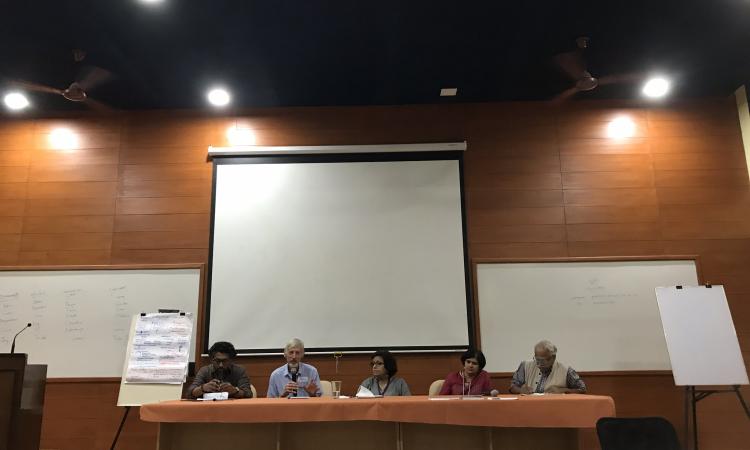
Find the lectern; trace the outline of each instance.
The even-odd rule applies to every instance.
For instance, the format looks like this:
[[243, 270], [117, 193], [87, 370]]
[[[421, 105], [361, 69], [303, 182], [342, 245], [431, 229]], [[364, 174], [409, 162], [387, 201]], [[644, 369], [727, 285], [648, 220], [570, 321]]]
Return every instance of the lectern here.
[[35, 450], [39, 449], [46, 380], [47, 366], [43, 365], [27, 364], [27, 354], [0, 354], [0, 450]]

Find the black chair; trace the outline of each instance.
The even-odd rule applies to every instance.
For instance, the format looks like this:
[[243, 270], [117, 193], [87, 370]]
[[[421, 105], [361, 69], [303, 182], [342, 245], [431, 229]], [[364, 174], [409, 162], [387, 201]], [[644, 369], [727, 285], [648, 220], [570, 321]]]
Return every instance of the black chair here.
[[598, 420], [596, 428], [600, 444], [602, 450], [680, 450], [681, 448], [677, 435], [673, 426], [670, 422], [661, 417], [625, 418], [604, 417]]

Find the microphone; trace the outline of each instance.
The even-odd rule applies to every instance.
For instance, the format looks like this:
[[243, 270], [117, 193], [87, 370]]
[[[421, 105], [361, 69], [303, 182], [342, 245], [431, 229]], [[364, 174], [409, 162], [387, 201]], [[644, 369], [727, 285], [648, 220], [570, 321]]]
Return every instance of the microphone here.
[[[298, 369], [299, 369], [298, 365], [293, 365], [291, 363], [288, 367], [289, 372], [291, 376], [293, 382], [297, 383], [298, 373]], [[298, 395], [296, 390], [290, 394], [290, 396], [294, 396]]]
[[10, 354], [14, 354], [16, 339], [18, 336], [19, 335], [28, 328], [32, 326], [32, 324], [31, 323], [27, 323], [27, 325], [14, 336], [11, 347]]

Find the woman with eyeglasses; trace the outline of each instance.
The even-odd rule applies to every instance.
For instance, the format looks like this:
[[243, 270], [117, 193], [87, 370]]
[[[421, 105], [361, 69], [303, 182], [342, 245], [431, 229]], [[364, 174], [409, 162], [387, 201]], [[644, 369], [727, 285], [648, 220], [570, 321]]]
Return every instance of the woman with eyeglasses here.
[[484, 355], [481, 351], [471, 349], [461, 355], [461, 361], [463, 366], [462, 370], [448, 374], [446, 377], [439, 395], [485, 395], [490, 394], [492, 388], [489, 374], [483, 370], [486, 364], [486, 359]]
[[397, 365], [395, 357], [389, 352], [385, 350], [379, 350], [372, 355], [370, 364], [372, 372], [372, 376], [364, 380], [361, 385], [376, 395], [389, 396], [407, 396], [411, 395], [408, 385], [403, 378], [396, 377], [397, 370]]

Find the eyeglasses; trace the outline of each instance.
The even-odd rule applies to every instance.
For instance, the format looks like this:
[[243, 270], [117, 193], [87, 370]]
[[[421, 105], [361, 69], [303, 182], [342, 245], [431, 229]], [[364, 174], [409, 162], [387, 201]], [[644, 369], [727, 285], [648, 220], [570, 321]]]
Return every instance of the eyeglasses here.
[[370, 362], [370, 367], [381, 366], [385, 365], [384, 364], [384, 362], [374, 361], [376, 362]]
[[210, 361], [213, 363], [218, 365], [219, 364], [227, 364], [231, 362], [231, 359], [222, 359], [214, 358]]

